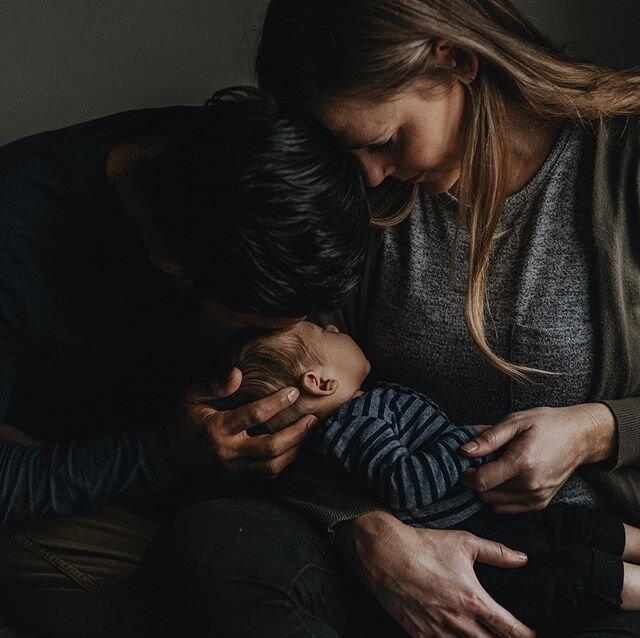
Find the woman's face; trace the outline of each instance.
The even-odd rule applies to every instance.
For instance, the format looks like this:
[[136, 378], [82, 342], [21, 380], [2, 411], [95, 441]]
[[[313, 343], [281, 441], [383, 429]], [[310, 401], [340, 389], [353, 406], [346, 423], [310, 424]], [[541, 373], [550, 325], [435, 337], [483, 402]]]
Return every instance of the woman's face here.
[[387, 176], [402, 181], [422, 184], [429, 193], [437, 193], [449, 190], [459, 180], [464, 132], [465, 89], [461, 83], [455, 81], [435, 88], [422, 88], [400, 93], [393, 98], [379, 102], [355, 99], [324, 101], [315, 105], [314, 112], [324, 125], [346, 143], [360, 162], [367, 184], [373, 187], [378, 186]]

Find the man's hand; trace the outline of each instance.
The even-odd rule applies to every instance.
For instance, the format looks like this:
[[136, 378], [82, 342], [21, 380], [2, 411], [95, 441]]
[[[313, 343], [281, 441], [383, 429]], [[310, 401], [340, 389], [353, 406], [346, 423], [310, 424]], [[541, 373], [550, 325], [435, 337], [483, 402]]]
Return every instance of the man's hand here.
[[610, 457], [614, 452], [616, 441], [616, 430], [613, 414], [605, 404], [591, 403], [559, 408], [536, 408], [508, 415], [494, 427], [486, 429], [477, 437], [460, 448], [467, 457], [480, 457], [504, 448], [504, 452], [498, 459], [480, 467], [467, 469], [462, 479], [464, 485], [478, 492], [479, 498], [490, 505], [498, 513], [510, 514], [544, 509], [576, 468], [582, 464], [600, 461]]
[[0, 423], [0, 443], [9, 443], [26, 446], [43, 446], [45, 443], [34, 438], [22, 431], [6, 424]]
[[526, 564], [527, 557], [498, 543], [482, 539], [461, 531], [416, 529], [405, 525], [386, 512], [372, 512], [352, 521], [340, 524], [336, 529], [338, 546], [364, 582], [374, 594], [378, 601], [412, 638], [456, 637], [485, 638], [500, 636], [515, 638], [532, 638], [536, 634], [494, 601], [478, 582], [473, 567], [475, 561], [505, 568], [517, 568]]
[[242, 373], [237, 369], [233, 369], [227, 381], [220, 386], [215, 386], [204, 393], [194, 388], [190, 391], [182, 404], [180, 418], [174, 433], [175, 452], [179, 462], [190, 473], [202, 477], [215, 477], [227, 480], [274, 478], [279, 474], [293, 461], [317, 420], [312, 416], [306, 416], [276, 433], [251, 436], [247, 431], [266, 422], [281, 411], [291, 406], [300, 395], [296, 388], [286, 388], [268, 397], [233, 410], [221, 411], [214, 409], [208, 402], [212, 397], [225, 398], [237, 391], [242, 381]]

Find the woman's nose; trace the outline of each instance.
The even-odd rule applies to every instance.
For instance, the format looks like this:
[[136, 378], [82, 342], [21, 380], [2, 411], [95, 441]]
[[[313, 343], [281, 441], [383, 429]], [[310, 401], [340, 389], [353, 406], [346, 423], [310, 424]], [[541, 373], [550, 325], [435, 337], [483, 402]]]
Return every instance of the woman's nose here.
[[364, 154], [366, 151], [356, 153], [356, 156], [361, 165], [366, 184], [370, 187], [378, 187], [393, 171], [386, 161], [380, 158], [365, 157]]
[[333, 324], [329, 324], [325, 326], [325, 330], [329, 332], [338, 333], [339, 333], [339, 329], [334, 325]]

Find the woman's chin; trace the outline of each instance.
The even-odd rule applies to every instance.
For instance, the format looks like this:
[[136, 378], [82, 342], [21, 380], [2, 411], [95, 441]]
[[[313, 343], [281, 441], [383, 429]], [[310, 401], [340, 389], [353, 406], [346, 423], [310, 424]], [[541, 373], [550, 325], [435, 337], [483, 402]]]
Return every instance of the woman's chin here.
[[451, 189], [455, 186], [459, 179], [459, 173], [453, 174], [450, 173], [446, 174], [430, 175], [427, 173], [423, 173], [413, 182], [419, 184], [422, 189], [431, 195], [435, 195], [451, 191]]
[[418, 182], [418, 183], [423, 190], [430, 195], [435, 195], [447, 192], [455, 185], [456, 181], [450, 182], [444, 182], [440, 181], [436, 182], [426, 180]]

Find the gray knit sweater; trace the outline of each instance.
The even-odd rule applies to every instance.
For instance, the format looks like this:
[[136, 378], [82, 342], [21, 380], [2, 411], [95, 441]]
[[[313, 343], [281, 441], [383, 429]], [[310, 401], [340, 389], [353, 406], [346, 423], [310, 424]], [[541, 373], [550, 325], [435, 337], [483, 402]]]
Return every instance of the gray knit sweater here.
[[[371, 295], [365, 347], [376, 377], [414, 387], [432, 397], [457, 423], [494, 424], [510, 412], [541, 406], [564, 406], [588, 401], [593, 369], [593, 333], [591, 312], [590, 247], [587, 241], [588, 211], [577, 183], [584, 133], [572, 126], [563, 131], [543, 166], [528, 185], [507, 199], [494, 243], [487, 290], [487, 335], [495, 351], [508, 360], [553, 373], [535, 376], [533, 384], [516, 383], [492, 367], [472, 344], [464, 319], [469, 239], [466, 229], [460, 229], [456, 251], [456, 202], [449, 195], [431, 196], [422, 193], [411, 216], [403, 223], [385, 232], [380, 258], [380, 274]], [[586, 504], [597, 503], [596, 494], [578, 474], [569, 480], [557, 497], [559, 501]]]

